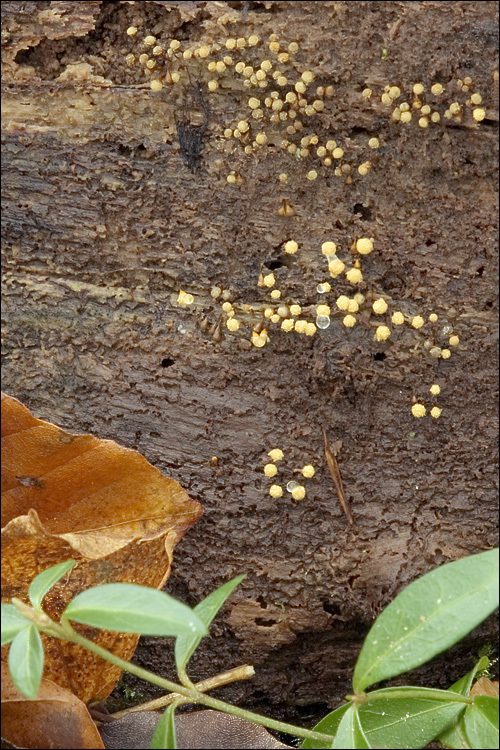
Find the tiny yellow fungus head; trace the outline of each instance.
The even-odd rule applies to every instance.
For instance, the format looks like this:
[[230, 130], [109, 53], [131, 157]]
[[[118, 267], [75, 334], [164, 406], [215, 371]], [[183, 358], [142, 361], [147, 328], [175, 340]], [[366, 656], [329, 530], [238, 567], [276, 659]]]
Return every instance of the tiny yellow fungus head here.
[[419, 418], [424, 417], [426, 413], [426, 409], [424, 405], [419, 403], [415, 403], [412, 407], [411, 410], [414, 417]]
[[431, 313], [429, 316], [429, 321], [432, 322], [436, 322], [438, 319], [438, 315], [435, 313]]
[[444, 90], [442, 84], [438, 83], [431, 85], [431, 93], [434, 95], [439, 95], [444, 92], [442, 91]]
[[358, 253], [362, 255], [366, 255], [370, 254], [373, 250], [373, 240], [369, 238], [361, 238], [357, 240], [355, 248]]
[[383, 341], [389, 338], [391, 334], [391, 333], [390, 329], [386, 326], [378, 326], [375, 332], [374, 339], [377, 341]]
[[270, 287], [274, 286], [275, 282], [275, 277], [273, 273], [271, 273], [264, 276], [263, 281], [264, 286], [269, 287]]
[[451, 356], [451, 351], [448, 349], [445, 348], [441, 350], [441, 358], [445, 359], [449, 359]]
[[343, 310], [348, 310], [349, 304], [350, 301], [348, 297], [344, 295], [342, 295], [337, 298], [336, 303], [338, 309]]
[[474, 119], [478, 122], [480, 122], [485, 119], [486, 115], [486, 113], [485, 109], [481, 108], [475, 108], [472, 113]]
[[321, 249], [322, 253], [327, 256], [334, 255], [336, 254], [337, 248], [336, 244], [333, 242], [329, 241], [322, 243]]
[[273, 460], [271, 461], [280, 461], [283, 459], [284, 455], [283, 451], [280, 449], [276, 448], [270, 450], [267, 455]]
[[184, 305], [189, 305], [193, 303], [194, 302], [194, 298], [192, 294], [189, 294], [181, 290], [180, 290], [178, 294], [178, 298], [177, 300], [179, 304]]
[[310, 478], [314, 477], [315, 473], [315, 468], [311, 465], [305, 465], [302, 469], [301, 471], [302, 475], [306, 478]]
[[353, 315], [349, 314], [344, 317], [342, 322], [345, 327], [353, 327], [356, 323], [356, 319]]
[[449, 345], [452, 346], [457, 346], [459, 343], [459, 337], [456, 335], [454, 335], [449, 338]]
[[226, 321], [226, 325], [229, 330], [233, 332], [239, 330], [240, 326], [240, 322], [234, 318], [230, 318]]
[[316, 314], [319, 316], [329, 316], [331, 311], [331, 310], [330, 306], [322, 304], [317, 306], [316, 310]]
[[299, 333], [304, 333], [306, 332], [306, 328], [308, 324], [306, 320], [300, 319], [296, 321], [295, 322], [294, 327], [296, 332]]
[[392, 314], [391, 319], [392, 323], [395, 325], [400, 325], [404, 323], [404, 316], [402, 312], [398, 311], [397, 311]]
[[298, 248], [298, 244], [297, 242], [293, 240], [288, 240], [284, 245], [284, 249], [286, 253], [290, 254], [294, 254], [297, 252]]
[[316, 291], [321, 294], [323, 294], [327, 293], [331, 291], [331, 286], [328, 282], [324, 282], [317, 285]]
[[222, 310], [226, 313], [232, 312], [233, 311], [233, 307], [231, 303], [227, 301], [225, 302], [224, 302], [222, 306]]
[[310, 322], [306, 324], [304, 328], [304, 332], [307, 336], [311, 336], [315, 334], [317, 329], [315, 324]]
[[377, 314], [382, 314], [386, 312], [388, 308], [387, 302], [382, 298], [379, 298], [373, 302], [372, 307], [373, 311]]
[[270, 487], [269, 492], [269, 494], [274, 498], [278, 498], [282, 497], [283, 493], [283, 488], [279, 485], [274, 484]]
[[429, 390], [431, 394], [435, 395], [439, 395], [441, 391], [441, 389], [439, 385], [437, 384], [432, 384]]
[[281, 291], [277, 289], [275, 289], [271, 291], [270, 295], [272, 299], [279, 299], [281, 296]]
[[411, 322], [412, 328], [413, 326], [416, 330], [417, 329], [421, 328], [424, 324], [425, 323], [424, 319], [420, 316], [416, 316], [412, 318]]
[[264, 466], [264, 474], [268, 477], [273, 477], [277, 475], [278, 471], [277, 466], [273, 463], [269, 463]]
[[290, 307], [290, 313], [295, 316], [300, 314], [301, 312], [301, 306], [297, 304], [292, 304]]
[[328, 265], [328, 269], [332, 278], [339, 276], [345, 270], [345, 265], [340, 259], [336, 258], [331, 260]]
[[301, 485], [299, 485], [292, 490], [291, 494], [294, 500], [301, 500], [305, 498], [306, 492], [305, 487]]
[[431, 417], [436, 418], [440, 417], [442, 410], [438, 407], [434, 406], [430, 411]]
[[359, 310], [359, 305], [358, 301], [354, 299], [350, 299], [349, 302], [348, 308], [348, 312], [353, 313], [358, 312]]
[[281, 328], [286, 332], [291, 332], [294, 328], [295, 322], [292, 318], [288, 318], [284, 320], [283, 320], [281, 324]]

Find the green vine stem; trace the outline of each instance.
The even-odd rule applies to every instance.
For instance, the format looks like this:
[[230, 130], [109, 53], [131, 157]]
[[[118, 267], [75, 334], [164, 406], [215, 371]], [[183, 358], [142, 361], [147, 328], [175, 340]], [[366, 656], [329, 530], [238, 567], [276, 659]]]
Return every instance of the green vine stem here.
[[[254, 668], [249, 665], [244, 665], [220, 674], [209, 678], [192, 686], [195, 690], [205, 693], [211, 690], [240, 680], [249, 679], [254, 676], [255, 672]], [[134, 713], [144, 711], [158, 710], [179, 700], [184, 703], [186, 699], [180, 697], [178, 693], [169, 693], [156, 699], [124, 709], [111, 715], [115, 719], [120, 718], [130, 713]], [[181, 680], [186, 686], [188, 685]]]
[[124, 660], [76, 632], [67, 620], [62, 619], [61, 625], [49, 619], [45, 613], [33, 609], [28, 605], [18, 599], [14, 598], [10, 602], [15, 605], [22, 615], [34, 623], [40, 631], [52, 637], [56, 637], [76, 643], [123, 670], [132, 674], [171, 693], [175, 693], [187, 699], [191, 703], [201, 704], [213, 709], [221, 711], [277, 731], [317, 741], [331, 743], [332, 736], [294, 726], [259, 715], [205, 695], [197, 690], [176, 684]]

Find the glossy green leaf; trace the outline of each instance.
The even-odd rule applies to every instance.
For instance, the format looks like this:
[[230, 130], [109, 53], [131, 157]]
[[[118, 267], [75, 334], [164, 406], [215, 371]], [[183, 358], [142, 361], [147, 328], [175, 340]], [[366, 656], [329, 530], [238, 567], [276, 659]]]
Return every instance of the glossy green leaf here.
[[133, 584], [123, 583], [111, 583], [89, 589], [77, 595], [69, 604], [63, 614], [64, 618], [95, 627], [121, 632], [131, 632], [143, 635], [160, 636], [205, 636], [208, 629], [190, 608], [161, 591]]
[[348, 709], [344, 714], [341, 719], [338, 729], [331, 747], [337, 750], [364, 749], [371, 747], [363, 730], [359, 719], [358, 708], [355, 704], [351, 704]]
[[[241, 575], [227, 582], [210, 594], [192, 609], [208, 629], [214, 618], [232, 592], [241, 582], [247, 576]], [[181, 636], [176, 640], [175, 649], [175, 658], [177, 670], [179, 672], [183, 671], [187, 663], [197, 647], [202, 637], [198, 635], [193, 635], [189, 636]]]
[[472, 749], [496, 750], [499, 746], [499, 699], [493, 696], [479, 695], [474, 697], [473, 705], [469, 707], [465, 713], [464, 720], [465, 730]]
[[36, 626], [32, 623], [20, 631], [10, 645], [8, 659], [9, 670], [13, 681], [18, 690], [28, 698], [35, 699], [42, 676], [44, 659], [43, 645]]
[[400, 593], [379, 616], [368, 634], [358, 658], [353, 677], [354, 691], [359, 694], [370, 685], [395, 676], [421, 665], [462, 638], [498, 607], [498, 548], [441, 566], [413, 582]]
[[[464, 718], [466, 709], [464, 709], [456, 718], [445, 731], [439, 735], [438, 740], [445, 746], [457, 750], [468, 750], [470, 746], [465, 729]], [[468, 696], [477, 674], [483, 671], [489, 666], [490, 661], [488, 657], [482, 656], [473, 669], [449, 688], [450, 691]]]
[[19, 612], [14, 605], [6, 603], [1, 603], [1, 646], [5, 645], [11, 642], [23, 628], [31, 624], [30, 621], [23, 617]]
[[29, 587], [29, 598], [32, 605], [35, 609], [41, 608], [42, 601], [49, 590], [70, 570], [76, 565], [76, 561], [72, 560], [68, 560], [45, 570], [34, 578]]
[[468, 697], [473, 684], [477, 675], [487, 669], [490, 663], [490, 659], [484, 655], [478, 661], [472, 670], [461, 678], [449, 688], [449, 691], [461, 694]]
[[[333, 742], [341, 721], [344, 715], [353, 704], [350, 701], [334, 710], [322, 719], [314, 726], [313, 730], [324, 734], [328, 734], [332, 735], [332, 742]], [[316, 740], [305, 739], [300, 746], [301, 750], [312, 750], [313, 748], [317, 748], [321, 750], [327, 750], [332, 747], [332, 744], [322, 743]]]
[[150, 746], [151, 750], [176, 750], [177, 744], [174, 714], [177, 707], [176, 703], [170, 705], [166, 708], [155, 729]]
[[367, 701], [359, 707], [359, 718], [368, 741], [372, 747], [409, 748], [422, 748], [434, 739], [463, 710], [466, 704], [460, 700], [458, 695], [445, 690], [440, 690], [410, 687], [397, 687], [372, 692], [367, 694]]

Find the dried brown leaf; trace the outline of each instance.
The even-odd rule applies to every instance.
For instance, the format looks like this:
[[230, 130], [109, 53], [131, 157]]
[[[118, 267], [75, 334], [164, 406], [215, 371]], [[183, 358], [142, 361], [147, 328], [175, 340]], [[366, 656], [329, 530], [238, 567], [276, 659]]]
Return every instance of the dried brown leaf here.
[[470, 691], [470, 697], [481, 695], [486, 695], [495, 697], [499, 697], [499, 681], [492, 681], [486, 677], [481, 677], [475, 682]]
[[[100, 440], [90, 435], [72, 435], [52, 424], [36, 419], [18, 400], [2, 395], [2, 602], [17, 597], [27, 602], [29, 582], [42, 570], [72, 557], [78, 564], [45, 596], [44, 609], [56, 620], [75, 594], [90, 587], [109, 582], [126, 582], [162, 588], [169, 574], [173, 549], [178, 541], [202, 513], [202, 507], [191, 499], [177, 482], [164, 476], [140, 455], [109, 440]], [[43, 636], [46, 657], [44, 677], [71, 691], [85, 702], [103, 700], [112, 690], [120, 674], [120, 670], [78, 646]], [[132, 657], [139, 637], [134, 634], [120, 634], [78, 626], [78, 631], [126, 660]]]
[[70, 692], [48, 680], [42, 679], [36, 700], [30, 700], [17, 691], [11, 680], [7, 665], [2, 662], [1, 669], [2, 682], [1, 699], [2, 736], [15, 746], [27, 748], [105, 748], [100, 735], [84, 703], [77, 698]]

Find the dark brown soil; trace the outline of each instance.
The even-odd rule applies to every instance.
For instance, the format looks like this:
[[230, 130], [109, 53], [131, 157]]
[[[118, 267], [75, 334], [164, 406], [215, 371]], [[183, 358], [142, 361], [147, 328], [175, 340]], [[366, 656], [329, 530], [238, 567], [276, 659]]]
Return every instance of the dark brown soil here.
[[[244, 662], [256, 665], [256, 679], [219, 694], [305, 722], [343, 700], [363, 637], [374, 618], [404, 585], [437, 565], [493, 547], [497, 542], [497, 431], [498, 249], [497, 245], [498, 5], [492, 2], [189, 2], [183, 3], [15, 2], [4, 4], [3, 159], [4, 389], [42, 417], [73, 431], [88, 431], [136, 449], [205, 506], [205, 514], [178, 547], [168, 591], [194, 604], [222, 582], [242, 572], [249, 574], [193, 661], [192, 678], [200, 679]], [[266, 57], [268, 35], [299, 43], [299, 52], [283, 66], [296, 81], [305, 69], [315, 72], [314, 86], [334, 86], [321, 113], [305, 118], [304, 133], [338, 141], [352, 170], [337, 176], [314, 155], [298, 160], [279, 146], [288, 122], [261, 126], [270, 144], [248, 155], [240, 143], [223, 138], [224, 130], [251, 116], [246, 101], [254, 94], [235, 73], [222, 76], [219, 91], [209, 94], [207, 69], [195, 60], [185, 81], [153, 95], [139, 67], [128, 68], [123, 57], [141, 45], [124, 31], [140, 22], [140, 34], [201, 44], [257, 34], [265, 43], [243, 52], [254, 65]], [[315, 306], [356, 290], [340, 275], [327, 296], [316, 293], [317, 284], [329, 278], [321, 246], [327, 239], [338, 243], [339, 257], [352, 266], [350, 246], [359, 236], [374, 238], [374, 253], [361, 259], [365, 300], [354, 329], [342, 325], [343, 313], [332, 313], [331, 325], [309, 337], [268, 325], [270, 341], [261, 349], [251, 345], [251, 332], [271, 303], [270, 290], [257, 285], [259, 274], [274, 273], [284, 303], [300, 303], [305, 320], [315, 321]], [[417, 109], [411, 123], [394, 122], [380, 97], [385, 85], [401, 87], [401, 101], [413, 102], [412, 86], [420, 81], [428, 94], [433, 82], [444, 85], [439, 111], [459, 101], [462, 115], [421, 128]], [[471, 667], [478, 646], [495, 638], [497, 624], [491, 619], [450, 653], [412, 674], [413, 681], [445, 687]], [[342, 440], [338, 462], [355, 523], [351, 529], [341, 509], [323, 454], [322, 425], [332, 441]], [[305, 463], [316, 466], [304, 500], [269, 497], [271, 483], [287, 483]], [[136, 654], [139, 662], [172, 677], [172, 664], [164, 643], [145, 639]], [[214, 285], [228, 291], [242, 325], [237, 333], [227, 331], [220, 301], [210, 295]], [[276, 480], [263, 476], [268, 451], [278, 446], [286, 453]], [[389, 314], [397, 310], [425, 318], [425, 327], [392, 326]], [[466, 101], [474, 91], [482, 94], [485, 118], [477, 124]], [[388, 341], [374, 342], [374, 330], [382, 322], [394, 329]], [[387, 315], [374, 315], [370, 303], [382, 295], [390, 305]], [[198, 160], [196, 142], [179, 147], [180, 135], [203, 136]], [[194, 294], [194, 303], [184, 308], [177, 303], [179, 289]], [[425, 418], [412, 417], [413, 398], [427, 405]], [[431, 345], [451, 349], [450, 359], [430, 356]], [[292, 239], [300, 246], [296, 256], [283, 253], [283, 242]], [[357, 171], [365, 160], [373, 165], [366, 176]], [[433, 382], [442, 386], [439, 397], [428, 393]], [[428, 415], [432, 405], [443, 409], [439, 419]], [[469, 93], [456, 82], [471, 77]], [[374, 151], [367, 143], [376, 136], [382, 145]], [[451, 334], [460, 336], [459, 346], [447, 345]], [[360, 95], [367, 86], [375, 92], [369, 100]], [[279, 215], [286, 202], [294, 215]]]

